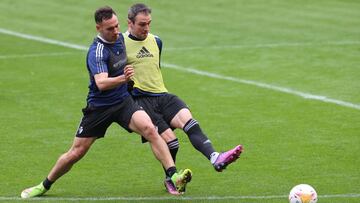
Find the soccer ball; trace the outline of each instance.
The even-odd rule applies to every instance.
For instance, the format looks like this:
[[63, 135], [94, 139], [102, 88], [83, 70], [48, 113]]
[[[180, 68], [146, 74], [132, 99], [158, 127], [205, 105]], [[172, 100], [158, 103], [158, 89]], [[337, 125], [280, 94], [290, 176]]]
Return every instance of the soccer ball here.
[[317, 201], [317, 194], [314, 188], [311, 186], [307, 184], [299, 184], [292, 188], [289, 195], [289, 202], [292, 203], [316, 203]]

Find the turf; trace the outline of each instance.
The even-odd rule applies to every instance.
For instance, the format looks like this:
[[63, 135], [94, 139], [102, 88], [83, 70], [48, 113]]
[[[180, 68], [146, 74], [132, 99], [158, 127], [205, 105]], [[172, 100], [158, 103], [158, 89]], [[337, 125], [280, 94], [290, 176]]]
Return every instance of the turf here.
[[[163, 41], [164, 47], [162, 58], [164, 79], [168, 89], [182, 98], [190, 107], [194, 115], [219, 151], [228, 149], [241, 142], [246, 150], [239, 160], [222, 173], [216, 173], [207, 160], [192, 147], [185, 134], [176, 130], [181, 145], [177, 161], [178, 168], [191, 168], [195, 175], [183, 198], [171, 198], [164, 190], [162, 169], [151, 153], [149, 146], [140, 144], [139, 136], [127, 132], [115, 125], [108, 129], [106, 137], [97, 141], [85, 158], [75, 165], [72, 171], [59, 180], [40, 202], [87, 201], [73, 198], [99, 198], [96, 202], [111, 202], [103, 197], [128, 197], [112, 201], [181, 202], [287, 202], [287, 194], [295, 184], [307, 183], [315, 187], [319, 195], [319, 202], [360, 202], [360, 178], [360, 110], [323, 101], [307, 99], [298, 96], [256, 86], [177, 70], [170, 67], [191, 68], [225, 76], [283, 87], [311, 94], [324, 96], [360, 106], [360, 3], [354, 0], [292, 1], [279, 0], [263, 1], [214, 1], [150, 1], [143, 1], [153, 8], [152, 33], [159, 35]], [[22, 189], [38, 183], [43, 180], [59, 156], [70, 147], [86, 101], [88, 76], [85, 65], [86, 52], [0, 33], [0, 92], [0, 201], [16, 202]], [[30, 35], [62, 41], [87, 47], [96, 34], [92, 13], [98, 6], [109, 5], [117, 10], [122, 31], [126, 31], [126, 10], [135, 1], [74, 1], [0, 0], [0, 28]]]

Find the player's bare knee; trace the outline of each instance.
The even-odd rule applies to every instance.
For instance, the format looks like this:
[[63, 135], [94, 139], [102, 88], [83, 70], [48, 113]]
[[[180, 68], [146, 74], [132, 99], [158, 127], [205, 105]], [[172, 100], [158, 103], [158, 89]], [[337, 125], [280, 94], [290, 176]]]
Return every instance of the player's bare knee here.
[[170, 142], [171, 141], [176, 139], [177, 138], [175, 134], [171, 129], [169, 129], [165, 130], [165, 131], [161, 133], [161, 136], [166, 143]]
[[76, 162], [82, 158], [86, 153], [87, 152], [87, 148], [85, 147], [77, 147], [68, 152], [68, 157], [70, 162]]
[[146, 137], [147, 140], [151, 142], [152, 141], [155, 139], [158, 139], [159, 137], [156, 130], [155, 126], [151, 123], [148, 124], [147, 124], [143, 127], [143, 131], [142, 133], [144, 137]]

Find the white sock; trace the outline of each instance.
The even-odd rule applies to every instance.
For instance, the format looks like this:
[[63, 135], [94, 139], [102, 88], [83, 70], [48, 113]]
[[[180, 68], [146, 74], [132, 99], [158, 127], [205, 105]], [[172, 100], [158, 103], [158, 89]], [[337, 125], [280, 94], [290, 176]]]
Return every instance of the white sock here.
[[214, 164], [219, 155], [219, 153], [217, 152], [213, 152], [210, 156], [210, 160], [211, 164]]

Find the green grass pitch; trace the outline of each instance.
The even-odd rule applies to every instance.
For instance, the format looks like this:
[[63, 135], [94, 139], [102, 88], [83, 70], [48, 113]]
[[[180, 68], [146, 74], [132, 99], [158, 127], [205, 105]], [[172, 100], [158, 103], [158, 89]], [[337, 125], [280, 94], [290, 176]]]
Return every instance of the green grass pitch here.
[[[163, 39], [162, 70], [169, 91], [178, 95], [189, 105], [194, 115], [219, 151], [228, 149], [239, 143], [244, 145], [245, 151], [239, 160], [222, 173], [217, 173], [203, 156], [194, 149], [184, 133], [176, 130], [181, 145], [177, 160], [178, 168], [190, 167], [195, 174], [183, 197], [172, 197], [165, 192], [163, 185], [163, 170], [153, 156], [148, 145], [141, 144], [138, 135], [128, 133], [116, 125], [110, 127], [105, 138], [97, 141], [86, 156], [67, 174], [58, 181], [46, 195], [35, 201], [48, 202], [215, 202], [287, 202], [287, 196], [291, 188], [303, 182], [311, 185], [318, 191], [319, 203], [332, 202], [360, 202], [360, 2], [355, 0], [295, 0], [291, 1], [281, 0], [227, 0], [221, 1], [211, 0], [185, 1], [145, 0], [153, 10], [151, 32]], [[96, 34], [93, 13], [98, 6], [110, 5], [117, 11], [122, 32], [126, 30], [126, 9], [136, 1], [64, 0], [0, 0], [0, 202], [22, 202], [19, 197], [22, 189], [40, 183], [46, 176], [60, 154], [65, 152], [71, 145], [86, 100], [88, 79], [85, 63], [86, 51], [44, 42], [45, 38], [87, 48]], [[319, 96], [315, 99], [300, 97], [296, 92]], [[275, 87], [286, 88], [289, 92], [281, 91]], [[341, 103], [328, 102], [331, 98]]]

